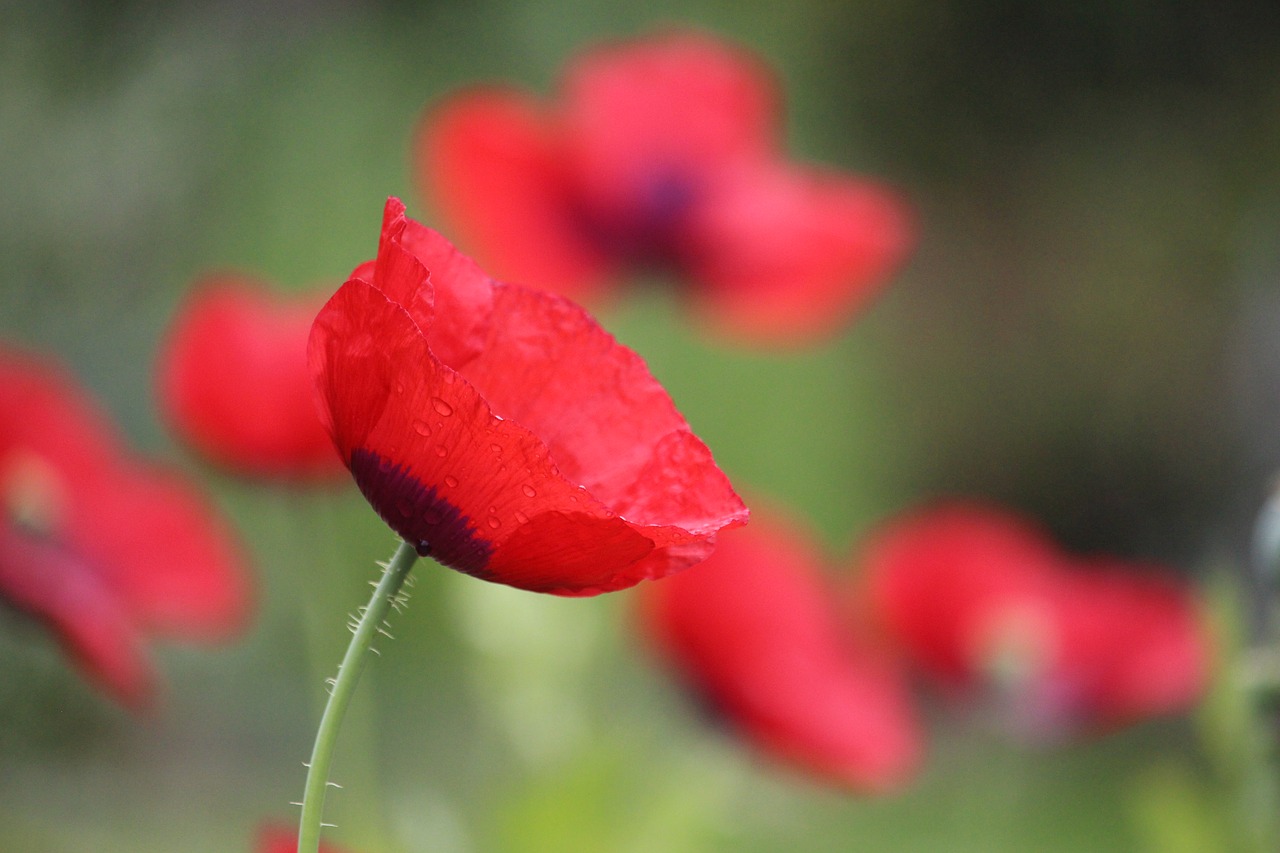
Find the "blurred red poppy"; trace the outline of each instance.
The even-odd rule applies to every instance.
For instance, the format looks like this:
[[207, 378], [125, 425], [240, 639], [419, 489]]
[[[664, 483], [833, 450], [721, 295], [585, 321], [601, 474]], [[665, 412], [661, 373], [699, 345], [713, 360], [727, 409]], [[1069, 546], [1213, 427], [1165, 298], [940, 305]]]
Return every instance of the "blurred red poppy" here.
[[747, 511], [705, 447], [636, 354], [621, 346], [579, 307], [556, 295], [494, 281], [438, 234], [407, 218], [398, 198], [387, 202], [377, 259], [361, 266], [321, 311], [311, 332], [310, 361], [328, 430], [360, 489], [381, 517], [404, 539], [448, 566], [484, 579], [531, 590], [566, 595], [587, 595], [614, 590], [685, 568], [710, 554], [718, 531], [746, 522]]
[[868, 642], [851, 637], [842, 625], [818, 555], [808, 539], [788, 525], [754, 518], [751, 527], [725, 535], [705, 564], [646, 588], [641, 598], [643, 623], [686, 681], [762, 749], [829, 780], [863, 791], [881, 791], [903, 785], [915, 770], [922, 751], [922, 739], [902, 674]]
[[1208, 663], [1208, 639], [1193, 591], [1160, 567], [1103, 559], [1083, 560], [1062, 553], [1043, 530], [1016, 515], [982, 505], [957, 503], [939, 506], [898, 519], [872, 538], [862, 557], [861, 602], [915, 666], [955, 692], [989, 686], [1008, 694], [1022, 721], [1039, 731], [1104, 728], [1189, 707], [1204, 689]]
[[144, 644], [150, 634], [204, 641], [226, 638], [244, 622], [248, 604], [247, 584], [239, 555], [214, 511], [176, 474], [136, 459], [123, 448], [110, 423], [61, 369], [28, 355], [0, 349], [0, 573], [0, 599], [49, 625], [88, 677], [118, 699], [134, 707], [147, 702], [155, 681]]
[[345, 476], [344, 468], [319, 417], [306, 358], [306, 342], [313, 319], [323, 301], [322, 295], [287, 298], [271, 294], [264, 283], [238, 275], [215, 275], [199, 281], [176, 316], [158, 363], [157, 382], [161, 409], [175, 432], [208, 459], [242, 475], [305, 481]]
[[779, 101], [771, 71], [747, 50], [695, 32], [673, 32], [597, 47], [576, 58], [565, 73], [559, 99], [550, 105], [525, 92], [498, 86], [459, 93], [426, 113], [416, 143], [416, 167], [423, 190], [487, 265], [504, 278], [580, 298], [593, 297], [627, 269], [657, 265], [687, 276], [700, 305], [714, 322], [758, 341], [800, 341], [837, 330], [900, 266], [916, 238], [907, 205], [896, 192], [863, 178], [785, 162], [779, 141]]
[[[276, 826], [265, 826], [259, 832], [256, 849], [257, 853], [297, 853], [298, 845], [298, 835], [296, 829], [286, 829]], [[347, 853], [347, 849], [321, 842], [317, 853]]]

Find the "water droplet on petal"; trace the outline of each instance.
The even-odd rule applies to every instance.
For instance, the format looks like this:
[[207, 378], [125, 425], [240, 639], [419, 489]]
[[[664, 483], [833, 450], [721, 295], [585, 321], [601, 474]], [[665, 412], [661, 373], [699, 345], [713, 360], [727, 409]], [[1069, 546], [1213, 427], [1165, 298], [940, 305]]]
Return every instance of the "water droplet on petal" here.
[[444, 519], [443, 511], [433, 506], [424, 510], [422, 514], [422, 519], [426, 524], [433, 525], [439, 525]]
[[488, 525], [491, 529], [495, 529], [499, 528], [501, 524], [500, 520], [496, 517], [491, 515], [487, 520]]
[[446, 447], [442, 444], [438, 444], [435, 449], [436, 455], [441, 458], [448, 456], [448, 451]]
[[529, 517], [524, 513], [520, 511], [516, 511], [514, 514], [514, 518], [518, 524], [525, 524], [529, 522]]
[[523, 492], [527, 497], [534, 498], [537, 494], [536, 490], [530, 485], [525, 484], [521, 487]]
[[449, 475], [444, 478], [444, 484], [450, 488], [454, 488], [458, 486], [459, 481], [455, 476]]
[[412, 502], [403, 499], [397, 502], [397, 508], [401, 515], [407, 518], [413, 515], [414, 509]]
[[490, 445], [491, 451], [496, 454], [500, 454], [503, 450], [502, 446], [496, 443]]
[[436, 412], [442, 416], [446, 417], [451, 415], [453, 411], [453, 407], [449, 403], [438, 397], [432, 397], [432, 405]]
[[419, 420], [415, 420], [413, 426], [415, 431], [420, 435], [424, 436], [428, 436], [432, 433], [430, 427], [425, 421]]

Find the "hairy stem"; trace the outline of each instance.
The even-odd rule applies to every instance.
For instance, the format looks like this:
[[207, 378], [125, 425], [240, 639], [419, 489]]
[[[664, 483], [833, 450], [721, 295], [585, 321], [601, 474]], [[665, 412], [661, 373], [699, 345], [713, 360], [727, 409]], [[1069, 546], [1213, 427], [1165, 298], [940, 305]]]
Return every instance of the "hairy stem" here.
[[367, 606], [362, 611], [351, 640], [332, 685], [331, 692], [320, 722], [308, 770], [303, 799], [299, 833], [298, 853], [317, 853], [321, 834], [323, 808], [328, 781], [328, 772], [340, 726], [367, 658], [366, 653], [384, 621], [418, 555], [413, 546], [402, 542], [384, 571]]

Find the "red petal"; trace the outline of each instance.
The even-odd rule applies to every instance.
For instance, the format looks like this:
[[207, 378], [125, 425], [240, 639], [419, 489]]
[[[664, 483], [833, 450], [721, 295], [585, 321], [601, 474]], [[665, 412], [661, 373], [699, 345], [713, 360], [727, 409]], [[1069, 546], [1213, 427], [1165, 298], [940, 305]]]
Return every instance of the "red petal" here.
[[1050, 540], [1038, 528], [1009, 514], [975, 505], [953, 504], [936, 507], [900, 518], [872, 537], [862, 553], [862, 576], [871, 609], [885, 631], [919, 667], [947, 683], [966, 685], [981, 677], [1006, 630], [1015, 630], [1028, 623], [1048, 623], [1050, 590], [1061, 559]]
[[[64, 371], [43, 361], [0, 345], [0, 490], [5, 487], [6, 474], [12, 475], [14, 462], [23, 463], [19, 455], [56, 465], [60, 474], [72, 479], [93, 474], [110, 465], [116, 454], [118, 439], [115, 428], [97, 406], [84, 395]], [[65, 496], [57, 495], [50, 497], [62, 501]]]
[[771, 73], [753, 54], [708, 36], [689, 32], [680, 32], [600, 46], [577, 59], [569, 69], [564, 82], [564, 122], [577, 190], [597, 212], [623, 216], [650, 193], [655, 178], [670, 176], [689, 183], [696, 194], [711, 176], [734, 164], [762, 162], [774, 155], [777, 100]]
[[615, 263], [597, 245], [574, 212], [556, 131], [537, 105], [521, 93], [496, 89], [472, 91], [455, 96], [427, 114], [416, 139], [416, 158], [420, 184], [449, 223], [499, 277], [579, 298], [590, 298], [613, 276]]
[[923, 746], [903, 679], [870, 649], [852, 644], [839, 623], [830, 594], [824, 584], [820, 558], [804, 535], [776, 523], [761, 524], [758, 517], [749, 528], [727, 534], [706, 563], [644, 589], [645, 623], [686, 677], [762, 747], [825, 777], [863, 790], [883, 790], [903, 784], [917, 766]]
[[769, 167], [743, 170], [722, 182], [693, 213], [687, 260], [691, 275], [704, 287], [698, 293], [711, 320], [731, 331], [763, 341], [798, 341], [829, 334], [842, 327], [897, 271], [916, 239], [906, 204], [896, 193], [875, 184], [850, 177]]
[[[428, 270], [431, 277], [447, 283], [447, 287], [416, 288], [417, 292], [427, 291], [432, 294], [436, 312], [449, 322], [418, 323], [433, 352], [443, 363], [456, 370], [461, 369], [481, 353], [492, 331], [490, 327], [494, 299], [492, 279], [470, 258], [462, 254], [435, 232], [412, 220], [403, 220], [403, 230], [391, 229], [401, 244]], [[420, 279], [416, 269], [408, 267], [408, 274], [397, 281], [394, 276], [384, 276], [375, 283], [390, 300], [404, 304], [396, 288]], [[390, 235], [384, 231], [383, 242]]]
[[174, 474], [136, 462], [126, 462], [110, 477], [79, 483], [77, 521], [66, 536], [91, 561], [139, 625], [150, 631], [196, 640], [224, 639], [244, 627], [251, 600], [244, 560], [214, 510], [189, 485]]
[[[310, 357], [338, 445], [364, 494], [393, 529], [453, 568], [521, 588], [564, 594], [589, 594], [615, 589], [689, 565], [709, 553], [716, 530], [743, 522], [746, 512], [727, 481], [635, 354], [620, 346], [577, 307], [560, 298], [509, 285], [496, 286], [485, 348], [458, 373], [443, 364], [428, 344], [435, 331], [421, 329], [400, 306], [372, 284], [353, 279], [339, 291], [316, 319]], [[398, 293], [433, 286], [438, 293], [459, 284], [443, 269], [430, 280], [395, 234], [399, 226], [389, 218], [374, 281], [411, 274], [417, 284], [394, 283]], [[674, 460], [689, 467], [680, 473], [663, 469], [648, 488], [638, 479]]]
[[90, 562], [66, 549], [3, 523], [0, 527], [0, 595], [8, 604], [39, 619], [59, 638], [69, 655], [75, 659], [85, 675], [126, 705], [141, 707], [151, 699], [154, 679], [140, 631], [128, 609]]
[[1108, 727], [1154, 715], [1183, 710], [1192, 706], [1205, 689], [1209, 665], [1209, 636], [1191, 592], [1159, 568], [1109, 562], [1101, 570], [1077, 571], [1064, 578], [1056, 609], [1059, 654], [1049, 678], [1070, 695], [1076, 713], [1092, 724]]
[[463, 374], [502, 416], [516, 420], [539, 436], [565, 477], [586, 488], [618, 514], [638, 522], [680, 526], [699, 533], [721, 528], [726, 517], [742, 513], [742, 504], [666, 393], [637, 354], [621, 346], [584, 311], [562, 298], [506, 284], [498, 287], [492, 335], [483, 353]]
[[306, 362], [306, 338], [321, 300], [308, 297], [290, 301], [271, 295], [262, 283], [241, 277], [210, 277], [199, 283], [176, 318], [158, 365], [158, 388], [162, 408], [175, 430], [190, 444], [213, 461], [248, 475], [309, 479], [334, 476], [344, 470], [316, 413], [313, 390]]

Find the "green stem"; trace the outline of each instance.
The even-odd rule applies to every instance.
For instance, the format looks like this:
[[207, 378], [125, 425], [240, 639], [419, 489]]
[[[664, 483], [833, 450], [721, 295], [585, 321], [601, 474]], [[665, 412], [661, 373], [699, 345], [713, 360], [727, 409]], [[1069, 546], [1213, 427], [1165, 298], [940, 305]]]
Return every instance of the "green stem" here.
[[329, 699], [321, 718], [308, 770], [303, 799], [299, 833], [298, 853], [317, 853], [321, 834], [323, 805], [328, 784], [328, 773], [339, 728], [367, 658], [366, 653], [389, 612], [401, 587], [418, 556], [413, 546], [401, 541], [395, 554], [386, 566], [367, 607], [363, 610], [332, 686]]

